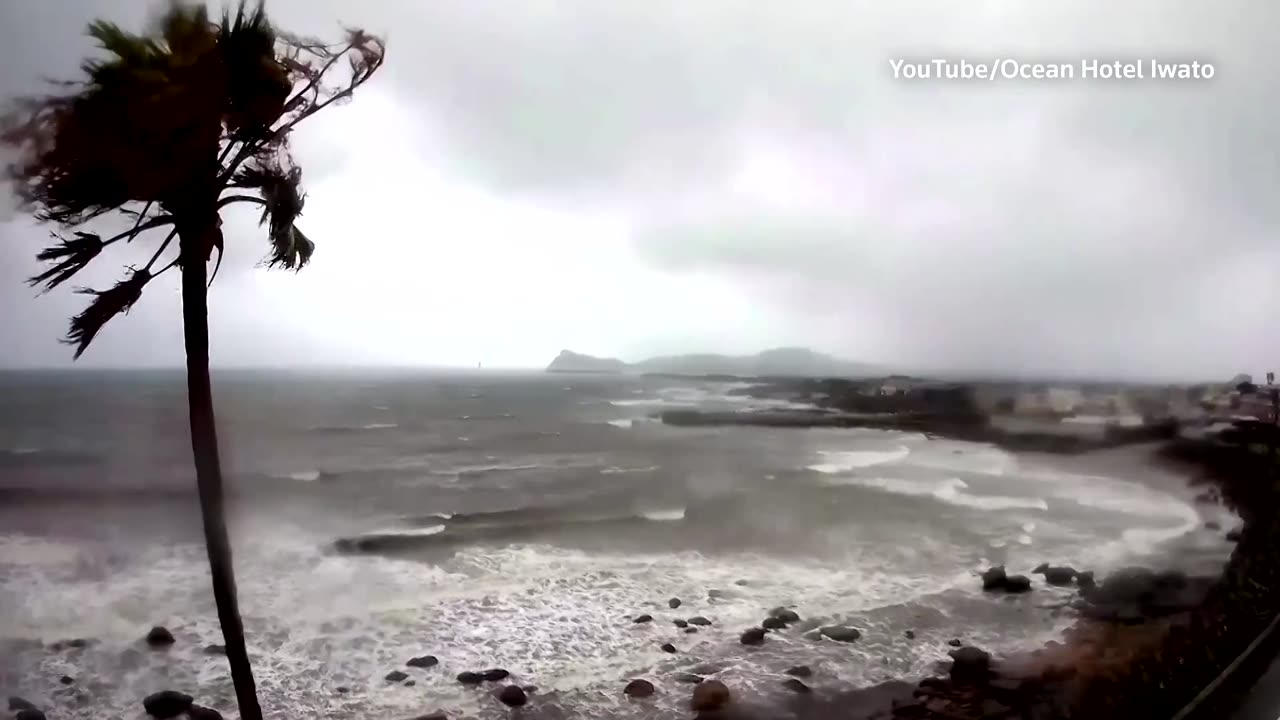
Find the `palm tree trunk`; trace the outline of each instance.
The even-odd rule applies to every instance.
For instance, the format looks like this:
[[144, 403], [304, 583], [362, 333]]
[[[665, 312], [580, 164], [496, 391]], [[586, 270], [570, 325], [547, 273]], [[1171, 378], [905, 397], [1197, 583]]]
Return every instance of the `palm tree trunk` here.
[[246, 646], [242, 621], [239, 613], [231, 550], [224, 514], [224, 500], [209, 369], [209, 353], [206, 262], [211, 234], [221, 234], [216, 213], [207, 221], [179, 227], [184, 329], [191, 438], [205, 538], [215, 600], [241, 720], [261, 720], [262, 716]]

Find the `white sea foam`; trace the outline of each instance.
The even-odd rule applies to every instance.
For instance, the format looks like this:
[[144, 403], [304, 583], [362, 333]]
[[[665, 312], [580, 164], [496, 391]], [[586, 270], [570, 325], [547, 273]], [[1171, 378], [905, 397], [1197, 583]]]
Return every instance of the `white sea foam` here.
[[1014, 509], [1047, 510], [1048, 506], [1044, 499], [1036, 497], [1018, 497], [983, 495], [965, 493], [969, 485], [959, 478], [949, 478], [938, 480], [927, 480], [886, 477], [835, 477], [826, 479], [823, 483], [832, 486], [857, 486], [877, 489], [896, 494], [920, 497], [931, 497], [942, 502], [975, 509], [992, 511]]
[[621, 474], [644, 473], [650, 473], [655, 472], [660, 469], [659, 466], [652, 466], [629, 468], [610, 466], [600, 470], [600, 474], [605, 475]]
[[607, 421], [607, 424], [622, 429], [630, 429], [633, 425], [633, 419], [616, 419]]
[[809, 470], [826, 474], [834, 474], [845, 473], [855, 469], [896, 462], [903, 460], [910, 454], [911, 450], [904, 445], [890, 450], [830, 451], [819, 451], [825, 462], [808, 466]]
[[366, 430], [389, 429], [398, 427], [398, 423], [369, 423], [360, 427]]
[[649, 520], [656, 521], [676, 521], [684, 519], [686, 510], [684, 507], [665, 510], [656, 510], [641, 513], [642, 517]]
[[289, 473], [287, 476], [289, 479], [306, 482], [312, 482], [318, 480], [321, 476], [321, 471], [317, 470], [308, 470]]

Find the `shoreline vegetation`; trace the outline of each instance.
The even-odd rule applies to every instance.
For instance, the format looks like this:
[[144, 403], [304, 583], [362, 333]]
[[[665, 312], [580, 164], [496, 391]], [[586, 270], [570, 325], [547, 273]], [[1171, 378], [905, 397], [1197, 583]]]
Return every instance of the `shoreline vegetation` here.
[[[795, 408], [728, 411], [670, 410], [656, 414], [664, 424], [676, 426], [748, 426], [785, 428], [864, 428], [916, 432], [935, 437], [992, 444], [1007, 450], [1073, 454], [1142, 443], [1150, 447], [1150, 460], [1180, 472], [1192, 486], [1204, 486], [1199, 502], [1221, 502], [1240, 517], [1244, 526], [1228, 535], [1238, 543], [1219, 578], [1199, 578], [1138, 568], [1125, 569], [1095, 583], [1091, 573], [1075, 574], [1071, 568], [1039, 568], [1053, 584], [1079, 583], [1081, 618], [1057, 641], [1031, 652], [995, 659], [979, 648], [959, 647], [945, 676], [892, 682], [796, 703], [793, 710], [799, 718], [965, 720], [1150, 717], [1189, 720], [1230, 717], [1280, 650], [1280, 634], [1268, 630], [1280, 613], [1280, 563], [1272, 549], [1280, 546], [1274, 424], [1239, 415], [1242, 396], [1257, 394], [1257, 387], [1166, 388], [1157, 399], [1147, 387], [1146, 413], [1137, 423], [1104, 417], [1101, 422], [1072, 424], [1065, 413], [1040, 412], [1018, 424], [1015, 409], [1023, 396], [1049, 390], [1026, 383], [940, 383], [886, 380], [764, 379], [734, 392], [754, 398], [795, 402]], [[1028, 579], [994, 567], [984, 578], [990, 591], [1026, 591]], [[1005, 417], [983, 411], [982, 393], [1004, 395], [993, 402]], [[1115, 393], [1115, 387], [1100, 386], [1086, 392]], [[1215, 405], [1214, 392], [1228, 404]]]

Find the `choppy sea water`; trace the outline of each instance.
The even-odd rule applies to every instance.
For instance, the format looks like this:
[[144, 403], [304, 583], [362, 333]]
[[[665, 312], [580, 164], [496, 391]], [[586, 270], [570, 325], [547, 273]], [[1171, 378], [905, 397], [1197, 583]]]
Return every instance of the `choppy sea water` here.
[[[689, 696], [675, 674], [713, 670], [738, 693], [766, 700], [779, 694], [782, 669], [811, 664], [817, 690], [853, 687], [926, 673], [955, 636], [1001, 653], [1034, 646], [1056, 636], [1073, 618], [1061, 608], [1070, 592], [1040, 587], [1025, 597], [983, 597], [974, 573], [996, 562], [1025, 573], [1044, 560], [1103, 572], [1123, 565], [1202, 566], [1222, 561], [1228, 549], [1218, 533], [1206, 531], [1183, 483], [1123, 452], [1073, 458], [1011, 454], [989, 446], [880, 431], [666, 427], [650, 416], [667, 407], [755, 407], [730, 384], [567, 375], [234, 372], [214, 377], [241, 602], [264, 709], [272, 717], [412, 717], [438, 708], [459, 717], [503, 717], [509, 713], [484, 690], [460, 686], [457, 672], [506, 667], [519, 683], [538, 686], [531, 705], [549, 717], [637, 718], [667, 716]], [[76, 373], [0, 374], [0, 686], [66, 718], [142, 718], [140, 698], [158, 689], [178, 688], [233, 718], [235, 705], [223, 658], [201, 650], [221, 640], [212, 604], [192, 485], [182, 376], [177, 373]], [[807, 640], [801, 628], [772, 635], [762, 648], [743, 648], [737, 637], [778, 605], [794, 606], [808, 624], [848, 623], [864, 633], [854, 644]], [[171, 628], [179, 641], [168, 651], [150, 652], [138, 640], [155, 623]], [[660, 688], [652, 702], [628, 702], [620, 688], [640, 676]], [[671, 621], [698, 615], [712, 619], [713, 626], [685, 635]], [[88, 648], [52, 652], [49, 642], [75, 637], [92, 639]], [[403, 667], [407, 658], [435, 654], [441, 665], [424, 670]], [[395, 668], [410, 674], [412, 687], [383, 680]]]

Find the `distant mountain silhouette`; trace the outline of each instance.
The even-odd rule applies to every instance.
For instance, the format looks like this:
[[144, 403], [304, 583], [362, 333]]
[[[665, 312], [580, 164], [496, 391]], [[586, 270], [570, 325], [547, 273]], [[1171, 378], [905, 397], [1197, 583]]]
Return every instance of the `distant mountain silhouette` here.
[[744, 377], [812, 377], [873, 375], [879, 370], [873, 366], [844, 360], [804, 348], [789, 347], [771, 349], [753, 355], [737, 356], [704, 353], [653, 357], [631, 365], [612, 358], [598, 358], [565, 350], [546, 368], [550, 372], [566, 372], [649, 373], [699, 376], [710, 375], [726, 375]]

